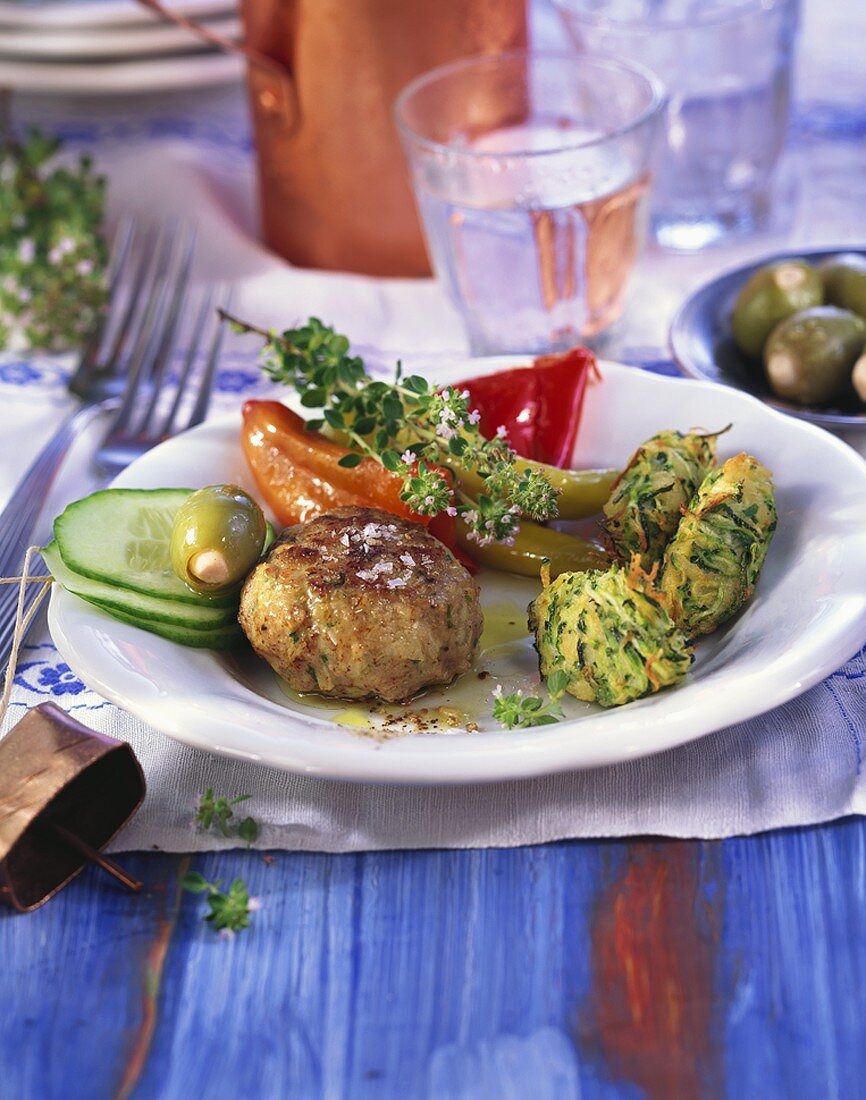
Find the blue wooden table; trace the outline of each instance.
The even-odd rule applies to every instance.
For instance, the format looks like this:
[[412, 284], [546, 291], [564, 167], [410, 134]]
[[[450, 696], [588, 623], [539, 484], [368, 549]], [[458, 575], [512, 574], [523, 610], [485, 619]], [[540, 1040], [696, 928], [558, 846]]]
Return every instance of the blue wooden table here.
[[[195, 857], [139, 854], [123, 860], [146, 884], [135, 897], [92, 870], [34, 915], [0, 915], [0, 1097], [48, 1100], [73, 1098], [304, 1097], [404, 1097], [660, 1100], [726, 1097], [795, 1100], [850, 1099], [866, 1095], [866, 823], [855, 821], [723, 842], [574, 842], [512, 850], [412, 852], [340, 856], [236, 851]], [[202, 922], [202, 900], [178, 890], [178, 877], [191, 867], [218, 878], [244, 877], [262, 904], [250, 928], [227, 943]]]

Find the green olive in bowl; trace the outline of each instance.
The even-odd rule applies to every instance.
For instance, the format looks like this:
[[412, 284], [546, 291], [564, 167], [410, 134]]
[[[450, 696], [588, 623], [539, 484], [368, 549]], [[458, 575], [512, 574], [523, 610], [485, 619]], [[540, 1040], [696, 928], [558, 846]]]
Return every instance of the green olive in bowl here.
[[267, 532], [267, 524], [260, 507], [244, 490], [234, 485], [214, 485], [196, 491], [185, 501], [176, 514], [171, 536], [170, 547], [172, 566], [176, 574], [193, 590], [202, 594], [220, 594], [240, 584], [258, 560], [263, 550]]
[[770, 387], [779, 396], [802, 405], [823, 405], [842, 398], [850, 391], [852, 370], [866, 343], [866, 321], [853, 312], [829, 306], [808, 309], [783, 320], [773, 330], [766, 343], [764, 351], [764, 367]]
[[856, 253], [839, 255], [826, 260], [817, 267], [823, 286], [826, 303], [855, 312], [866, 320], [866, 256]]
[[823, 300], [823, 290], [820, 275], [808, 263], [799, 259], [790, 259], [768, 265], [755, 272], [741, 288], [735, 302], [731, 322], [734, 339], [739, 349], [750, 358], [759, 359], [768, 335], [779, 322], [799, 311], [820, 305]]

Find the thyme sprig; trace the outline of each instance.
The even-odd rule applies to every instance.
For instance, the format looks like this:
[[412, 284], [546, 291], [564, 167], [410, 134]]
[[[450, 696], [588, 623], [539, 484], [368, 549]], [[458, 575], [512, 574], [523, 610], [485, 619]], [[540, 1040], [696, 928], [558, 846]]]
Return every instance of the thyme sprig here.
[[250, 923], [250, 914], [260, 908], [258, 899], [250, 897], [248, 887], [242, 879], [236, 878], [225, 892], [221, 890], [222, 881], [209, 882], [199, 872], [189, 871], [180, 881], [181, 889], [194, 894], [206, 894], [209, 911], [204, 917], [223, 937], [230, 938], [237, 932], [248, 927]]
[[[281, 333], [263, 330], [220, 311], [220, 315], [238, 333], [254, 333], [265, 339], [262, 368], [271, 379], [294, 387], [303, 407], [320, 412], [305, 424], [310, 431], [330, 427], [355, 450], [340, 461], [344, 467], [355, 467], [367, 456], [403, 478], [402, 500], [417, 514], [433, 517], [443, 512], [461, 518], [467, 527], [467, 537], [483, 545], [495, 542], [512, 544], [522, 516], [541, 522], [557, 515], [557, 491], [542, 473], [523, 465], [501, 429], [493, 439], [484, 439], [478, 428], [479, 414], [469, 408], [469, 393], [449, 386], [437, 391], [421, 375], [405, 375], [398, 361], [393, 382], [380, 381], [367, 374], [362, 358], [350, 354], [349, 340], [314, 317], [304, 325]], [[475, 501], [456, 484], [449, 469], [473, 469], [485, 484]]]
[[[214, 788], [209, 787], [201, 797], [194, 816], [194, 823], [201, 825], [203, 829], [208, 830], [214, 825], [224, 838], [230, 837], [229, 821], [234, 815], [232, 807], [251, 798], [248, 793], [229, 799], [224, 796], [215, 796]], [[238, 835], [249, 844], [258, 836], [258, 825], [253, 817], [245, 817], [238, 825]]]
[[560, 670], [556, 670], [547, 678], [548, 700], [535, 696], [526, 696], [519, 690], [504, 696], [501, 685], [494, 690], [495, 698], [492, 713], [493, 718], [507, 729], [522, 728], [555, 723], [565, 716], [558, 702], [566, 692], [568, 680], [566, 673]]
[[62, 350], [80, 345], [90, 333], [107, 300], [106, 268], [108, 251], [102, 235], [105, 203], [105, 179], [96, 173], [89, 158], [60, 160], [61, 142], [34, 129], [19, 138], [0, 125], [0, 239], [2, 259], [0, 274], [0, 349], [21, 350], [31, 348]]

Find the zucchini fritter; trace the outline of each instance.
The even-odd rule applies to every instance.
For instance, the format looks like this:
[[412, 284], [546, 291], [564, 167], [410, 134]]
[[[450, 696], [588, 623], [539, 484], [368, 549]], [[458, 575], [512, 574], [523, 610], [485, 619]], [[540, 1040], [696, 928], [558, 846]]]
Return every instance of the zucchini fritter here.
[[709, 633], [728, 619], [750, 598], [759, 575], [777, 522], [772, 475], [756, 458], [742, 452], [711, 472], [702, 483], [665, 552], [659, 587], [667, 598], [675, 621], [691, 636]]
[[604, 525], [617, 557], [623, 562], [629, 562], [633, 554], [638, 554], [643, 568], [649, 569], [654, 562], [660, 561], [666, 545], [675, 532], [683, 511], [715, 461], [716, 435], [683, 434], [678, 431], [663, 431], [652, 437], [639, 447], [615, 484], [610, 497], [603, 510], [606, 518]]
[[693, 655], [689, 641], [672, 620], [654, 585], [655, 570], [644, 574], [635, 558], [629, 568], [613, 564], [607, 571], [565, 573], [549, 584], [529, 607], [529, 625], [535, 634], [541, 674], [546, 677], [558, 668], [569, 676], [568, 692], [581, 700], [594, 701], [606, 707], [624, 704], [683, 680], [690, 667]]

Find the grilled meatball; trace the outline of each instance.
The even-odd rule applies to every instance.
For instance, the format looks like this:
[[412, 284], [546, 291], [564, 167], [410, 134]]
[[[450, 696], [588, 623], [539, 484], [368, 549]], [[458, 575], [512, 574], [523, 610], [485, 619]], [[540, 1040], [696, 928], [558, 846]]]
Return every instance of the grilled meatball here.
[[426, 687], [449, 683], [471, 665], [483, 625], [477, 585], [453, 555], [422, 526], [371, 508], [342, 508], [285, 530], [245, 583], [241, 594], [239, 621], [253, 647], [295, 690], [349, 699], [406, 700]]

